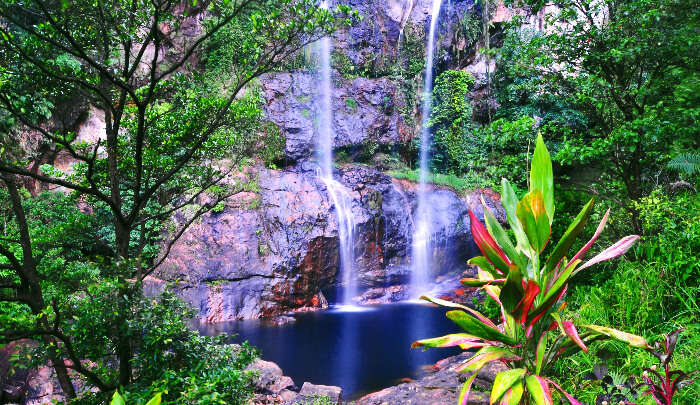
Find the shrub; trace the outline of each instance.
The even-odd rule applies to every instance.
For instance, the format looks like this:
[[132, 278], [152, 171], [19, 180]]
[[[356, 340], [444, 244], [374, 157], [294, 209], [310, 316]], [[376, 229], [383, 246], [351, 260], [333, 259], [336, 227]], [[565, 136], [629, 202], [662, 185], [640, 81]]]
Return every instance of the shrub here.
[[553, 403], [550, 385], [555, 386], [572, 405], [580, 403], [550, 377], [557, 361], [581, 350], [587, 352], [589, 344], [595, 341], [609, 339], [623, 342], [631, 346], [651, 350], [644, 338], [604, 326], [592, 325], [580, 325], [578, 329], [570, 320], [563, 320], [565, 304], [563, 300], [571, 277], [592, 265], [615, 258], [625, 253], [639, 237], [635, 235], [627, 236], [583, 264], [582, 260], [604, 228], [608, 215], [604, 216], [592, 238], [569, 260], [567, 254], [586, 224], [593, 209], [593, 198], [586, 204], [546, 259], [541, 261], [540, 255], [549, 241], [554, 211], [554, 191], [551, 159], [540, 135], [533, 154], [528, 193], [518, 202], [508, 180], [503, 180], [502, 200], [508, 220], [516, 240], [515, 246], [484, 203], [485, 227], [470, 210], [471, 232], [483, 255], [469, 261], [478, 267], [478, 278], [461, 280], [464, 285], [481, 287], [500, 307], [502, 322], [499, 326], [473, 309], [444, 300], [422, 297], [430, 302], [457, 309], [448, 312], [446, 316], [468, 332], [413, 342], [413, 347], [444, 347], [459, 346], [465, 350], [479, 348], [477, 352], [460, 366], [458, 370], [472, 373], [464, 384], [459, 397], [459, 405], [467, 403], [471, 386], [479, 370], [489, 362], [498, 360], [506, 364], [509, 368], [496, 376], [491, 392], [491, 403], [518, 404], [526, 391], [533, 402], [539, 405]]

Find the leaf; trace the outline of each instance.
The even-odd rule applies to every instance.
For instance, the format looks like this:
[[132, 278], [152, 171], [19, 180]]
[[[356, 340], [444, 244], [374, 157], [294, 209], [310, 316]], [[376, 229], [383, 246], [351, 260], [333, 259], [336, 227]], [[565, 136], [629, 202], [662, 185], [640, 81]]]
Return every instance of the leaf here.
[[515, 384], [520, 381], [527, 371], [521, 367], [500, 372], [496, 376], [493, 383], [490, 395], [490, 404], [494, 404], [496, 402]]
[[516, 214], [516, 208], [518, 200], [512, 187], [506, 178], [502, 178], [502, 202], [510, 226], [516, 238], [517, 245], [517, 249], [524, 252], [528, 249], [529, 245], [528, 239]]
[[532, 160], [530, 175], [530, 192], [536, 189], [540, 190], [543, 196], [543, 200], [550, 226], [553, 221], [554, 216], [553, 175], [552, 164], [550, 155], [543, 141], [541, 134], [538, 134]]
[[572, 322], [568, 321], [562, 321], [558, 313], [552, 313], [552, 317], [554, 318], [557, 323], [559, 328], [563, 335], [567, 336], [571, 341], [585, 352], [587, 353], [588, 349], [580, 337], [575, 327]]
[[575, 241], [578, 235], [582, 232], [586, 225], [592, 211], [594, 204], [594, 199], [592, 198], [582, 209], [566, 231], [555, 247], [552, 253], [547, 260], [544, 267], [545, 274], [550, 274], [556, 267], [559, 262], [567, 253]]
[[162, 393], [158, 393], [150, 400], [145, 404], [147, 405], [160, 405], [162, 400]]
[[547, 341], [547, 331], [544, 331], [540, 337], [537, 344], [536, 351], [536, 368], [535, 372], [539, 375], [541, 372], [543, 366], [543, 362], [545, 354]]
[[556, 383], [552, 380], [551, 379], [547, 379], [547, 383], [548, 382], [555, 386], [566, 398], [568, 402], [572, 405], [583, 405], [582, 403], [577, 400], [570, 394], [564, 390]]
[[496, 325], [488, 318], [483, 315], [477, 311], [473, 309], [463, 305], [449, 301], [425, 296], [422, 296], [421, 299], [425, 300], [432, 303], [445, 307], [462, 309], [472, 314], [473, 315], [485, 324], [493, 328], [496, 328]]
[[550, 235], [550, 225], [545, 208], [542, 193], [539, 189], [535, 189], [525, 195], [521, 201], [516, 206], [516, 214], [522, 225], [530, 245], [534, 251], [538, 253], [542, 251], [546, 245]]
[[126, 405], [126, 404], [122, 396], [116, 391], [115, 391], [111, 401], [110, 404], [111, 405]]
[[489, 233], [482, 223], [478, 219], [471, 210], [468, 211], [470, 218], [470, 227], [473, 238], [482, 253], [492, 264], [504, 274], [506, 274], [508, 270], [509, 261], [505, 254]]
[[521, 268], [527, 268], [527, 262], [525, 257], [516, 250], [506, 232], [487, 206], [482, 196], [482, 203], [484, 214], [485, 224], [488, 231], [502, 249], [508, 258], [517, 264]]
[[522, 381], [518, 381], [508, 390], [501, 400], [500, 405], [518, 405], [523, 394], [524, 390], [523, 383]]
[[503, 284], [505, 281], [505, 279], [499, 279], [483, 280], [471, 278], [464, 278], [460, 280], [460, 283], [470, 287], [481, 287], [489, 285], [498, 284]]
[[601, 262], [613, 259], [622, 255], [636, 242], [640, 235], [628, 235], [591, 259], [576, 270], [573, 274], [574, 275], [586, 268], [598, 263]]
[[543, 378], [539, 376], [535, 375], [527, 375], [525, 378], [526, 384], [528, 391], [534, 400], [536, 405], [553, 405], [553, 401], [551, 395], [547, 381]]
[[517, 305], [522, 299], [524, 295], [523, 282], [521, 271], [516, 265], [511, 266], [511, 267], [499, 297], [506, 312], [509, 313], [513, 313]]
[[569, 264], [567, 267], [572, 265], [578, 260], [582, 259], [585, 254], [592, 246], [597, 239], [604, 228], [610, 213], [610, 209], [608, 209], [604, 215], [596, 230], [591, 238], [576, 254], [569, 262]]
[[523, 326], [527, 320], [527, 316], [531, 308], [533, 303], [540, 291], [539, 285], [533, 280], [528, 280], [523, 297], [522, 298], [515, 308], [513, 312], [516, 316], [519, 315], [519, 321]]
[[478, 267], [482, 270], [489, 273], [494, 277], [500, 277], [502, 276], [493, 266], [486, 257], [482, 256], [477, 256], [468, 260], [467, 264], [473, 265]]
[[448, 311], [446, 317], [451, 320], [461, 327], [467, 332], [486, 340], [493, 341], [499, 341], [508, 344], [513, 345], [517, 343], [515, 340], [506, 335], [505, 335], [496, 329], [489, 326], [469, 315], [466, 312], [458, 310]]
[[644, 338], [640, 336], [631, 334], [618, 330], [611, 328], [595, 325], [583, 325], [582, 327], [603, 335], [607, 336], [616, 340], [629, 344], [631, 346], [645, 349], [649, 348], [649, 346]]
[[451, 334], [439, 337], [419, 340], [412, 343], [411, 348], [423, 347], [424, 349], [431, 348], [440, 348], [457, 346], [461, 344], [481, 341], [481, 338], [464, 333], [458, 333], [456, 334]]
[[469, 372], [479, 370], [489, 362], [501, 359], [507, 360], [518, 359], [516, 355], [507, 349], [495, 346], [486, 346], [481, 349], [464, 363], [460, 365], [457, 369], [458, 372]]
[[463, 385], [458, 398], [458, 405], [467, 405], [471, 388], [472, 385], [477, 375], [479, 370], [477, 370], [468, 378]]

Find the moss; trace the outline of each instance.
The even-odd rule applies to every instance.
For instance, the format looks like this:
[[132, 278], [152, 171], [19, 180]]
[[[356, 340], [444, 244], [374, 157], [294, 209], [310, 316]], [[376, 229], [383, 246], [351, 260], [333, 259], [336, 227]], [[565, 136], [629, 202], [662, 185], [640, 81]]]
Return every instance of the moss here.
[[348, 97], [348, 98], [345, 99], [345, 103], [347, 108], [354, 112], [357, 110], [358, 105], [357, 101], [353, 98]]
[[304, 108], [301, 112], [302, 116], [303, 116], [308, 119], [309, 118], [311, 117], [311, 111], [309, 109]]

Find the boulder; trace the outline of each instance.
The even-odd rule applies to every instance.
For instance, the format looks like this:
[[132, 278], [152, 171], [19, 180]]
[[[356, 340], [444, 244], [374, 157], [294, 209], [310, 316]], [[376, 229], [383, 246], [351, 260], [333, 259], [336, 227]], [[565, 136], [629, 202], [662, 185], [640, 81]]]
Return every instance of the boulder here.
[[327, 398], [330, 404], [341, 404], [342, 389], [336, 386], [318, 385], [312, 384], [308, 382], [305, 382], [302, 387], [297, 398], [293, 402], [293, 404], [307, 404], [315, 399], [322, 398]]

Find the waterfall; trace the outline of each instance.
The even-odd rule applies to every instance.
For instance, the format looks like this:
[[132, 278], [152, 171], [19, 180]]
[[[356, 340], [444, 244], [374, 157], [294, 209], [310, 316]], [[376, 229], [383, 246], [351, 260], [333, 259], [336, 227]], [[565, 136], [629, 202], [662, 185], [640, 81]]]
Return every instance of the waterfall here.
[[426, 65], [422, 101], [422, 116], [420, 154], [420, 165], [418, 193], [418, 201], [412, 245], [411, 294], [418, 294], [425, 293], [431, 281], [431, 243], [430, 238], [432, 231], [431, 227], [432, 221], [431, 208], [427, 200], [429, 192], [427, 188], [427, 182], [430, 175], [429, 168], [429, 154], [431, 139], [428, 122], [432, 106], [433, 63], [436, 31], [441, 4], [441, 0], [433, 0], [430, 25], [426, 53]]
[[[319, 105], [317, 151], [317, 158], [320, 166], [319, 176], [325, 185], [336, 212], [338, 224], [340, 264], [340, 277], [342, 284], [342, 294], [337, 301], [344, 306], [353, 306], [352, 298], [356, 296], [358, 291], [354, 264], [355, 260], [354, 245], [356, 229], [356, 225], [352, 207], [353, 200], [349, 191], [339, 182], [333, 178], [333, 139], [332, 118], [333, 114], [330, 58], [331, 52], [331, 40], [328, 36], [319, 40], [319, 48], [320, 56], [318, 97]], [[324, 0], [320, 6], [327, 9], [327, 4]]]

